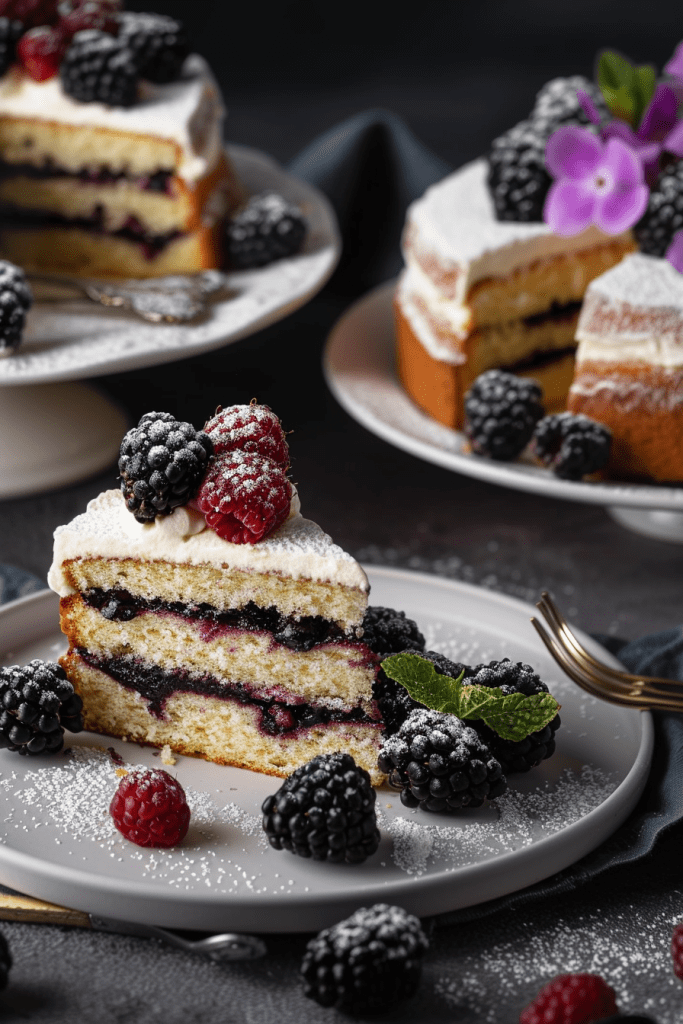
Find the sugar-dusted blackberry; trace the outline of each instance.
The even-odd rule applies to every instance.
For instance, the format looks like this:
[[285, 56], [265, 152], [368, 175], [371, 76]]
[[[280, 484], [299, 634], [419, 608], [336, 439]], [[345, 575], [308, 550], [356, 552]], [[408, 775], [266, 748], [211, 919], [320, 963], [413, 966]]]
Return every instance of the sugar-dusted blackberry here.
[[494, 369], [481, 373], [465, 396], [465, 430], [475, 453], [500, 461], [510, 460], [517, 457], [531, 439], [536, 423], [545, 415], [541, 403], [542, 391], [537, 381]]
[[384, 1012], [412, 997], [418, 988], [421, 972], [421, 962], [430, 945], [418, 919], [401, 908], [384, 904], [376, 904], [369, 908], [360, 908], [348, 918], [321, 932], [308, 943], [301, 967], [304, 994], [325, 1007], [334, 1007], [349, 1014], [371, 1014]]
[[59, 73], [64, 91], [75, 100], [85, 103], [98, 102], [111, 106], [130, 107], [137, 101], [139, 71], [137, 59], [125, 40], [97, 30], [86, 30], [76, 33], [61, 62]]
[[266, 192], [252, 197], [245, 206], [228, 222], [226, 230], [226, 243], [229, 262], [234, 269], [257, 268], [294, 254], [301, 248], [306, 232], [306, 222], [300, 210], [281, 196], [272, 192]]
[[640, 250], [644, 253], [657, 257], [664, 257], [676, 233], [683, 229], [683, 159], [679, 159], [665, 168], [660, 174], [655, 185], [651, 190], [646, 211], [632, 230]]
[[553, 129], [547, 122], [539, 119], [521, 121], [493, 141], [488, 158], [487, 182], [498, 221], [542, 222], [544, 203], [552, 181], [545, 165], [545, 150], [547, 141]]
[[401, 790], [401, 802], [406, 806], [434, 812], [451, 813], [466, 807], [479, 807], [488, 799], [493, 799], [505, 793], [507, 785], [501, 765], [475, 730], [453, 715], [419, 708], [412, 712], [395, 735], [384, 738], [378, 760], [379, 768], [388, 774], [391, 787]]
[[23, 23], [17, 20], [2, 16], [0, 18], [0, 76], [4, 75], [15, 60], [16, 52], [16, 45], [19, 39], [25, 30]]
[[0, 933], [0, 990], [6, 989], [10, 970], [12, 966], [12, 958], [8, 943], [4, 934]]
[[579, 481], [583, 476], [599, 471], [607, 464], [611, 450], [612, 434], [608, 427], [586, 416], [564, 412], [544, 417], [535, 426], [532, 442], [532, 450], [537, 457], [560, 478]]
[[75, 733], [83, 729], [81, 698], [74, 691], [61, 666], [55, 663], [35, 659], [23, 667], [17, 665], [0, 668], [0, 747], [30, 755], [59, 752], [63, 746], [65, 728]]
[[560, 77], [547, 82], [537, 94], [531, 118], [544, 121], [553, 128], [566, 124], [576, 124], [585, 125], [590, 123], [588, 118], [581, 105], [577, 91], [583, 91], [591, 98], [601, 117], [609, 118], [609, 110], [603, 94], [598, 86], [583, 76], [576, 75], [565, 78]]
[[32, 303], [32, 295], [23, 270], [8, 261], [0, 260], [0, 352], [14, 350], [20, 344], [26, 320], [26, 314]]
[[177, 421], [171, 414], [163, 412], [149, 412], [142, 416], [137, 426], [128, 431], [122, 441], [118, 466], [127, 509], [132, 512], [138, 522], [151, 522], [159, 515], [169, 515], [175, 507], [186, 503], [197, 493], [212, 451], [211, 439], [201, 431], [197, 431], [190, 423]]
[[[396, 733], [412, 711], [423, 708], [422, 704], [414, 699], [402, 685], [388, 676], [381, 667], [373, 684], [373, 696], [377, 703], [385, 725], [385, 734], [388, 736]], [[406, 647], [406, 653], [419, 653], [421, 657], [431, 661], [438, 673], [457, 679], [464, 667], [451, 661], [437, 652], [420, 650], [414, 647]], [[400, 651], [386, 653], [399, 653]]]
[[268, 797], [262, 805], [263, 827], [271, 844], [276, 850], [286, 849], [301, 856], [333, 862], [360, 863], [377, 851], [380, 839], [375, 810], [375, 794], [368, 772], [357, 766], [352, 756], [346, 753], [319, 754], [292, 773], [275, 794]]
[[[555, 750], [555, 734], [560, 725], [559, 713], [547, 726], [519, 741], [505, 740], [481, 721], [473, 721], [471, 725], [491, 750], [506, 774], [527, 771], [552, 755]], [[500, 688], [504, 694], [522, 693], [527, 696], [548, 692], [548, 688], [531, 666], [519, 662], [514, 663], [507, 659], [471, 667], [465, 667], [465, 683]]]
[[415, 621], [407, 617], [405, 612], [381, 606], [369, 606], [363, 618], [363, 641], [381, 658], [407, 650], [423, 651], [425, 647], [425, 639]]
[[190, 51], [184, 26], [181, 22], [170, 16], [150, 13], [122, 12], [119, 17], [119, 37], [134, 54], [142, 78], [158, 84], [165, 84], [176, 80], [180, 77], [183, 65]]

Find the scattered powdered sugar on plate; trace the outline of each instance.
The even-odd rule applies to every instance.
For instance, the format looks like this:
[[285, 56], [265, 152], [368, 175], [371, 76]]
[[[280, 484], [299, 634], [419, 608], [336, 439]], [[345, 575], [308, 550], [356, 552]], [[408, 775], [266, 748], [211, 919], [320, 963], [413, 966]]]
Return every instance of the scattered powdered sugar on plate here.
[[382, 825], [393, 839], [393, 859], [397, 866], [408, 874], [418, 876], [424, 874], [430, 861], [439, 861], [448, 870], [455, 870], [504, 853], [510, 853], [557, 832], [579, 820], [602, 803], [615, 788], [615, 783], [607, 774], [586, 764], [580, 771], [565, 769], [558, 781], [551, 786], [547, 781], [530, 792], [522, 792], [510, 789], [486, 808], [485, 817], [447, 825], [426, 823], [424, 812], [404, 810], [404, 815], [390, 819], [383, 815]]

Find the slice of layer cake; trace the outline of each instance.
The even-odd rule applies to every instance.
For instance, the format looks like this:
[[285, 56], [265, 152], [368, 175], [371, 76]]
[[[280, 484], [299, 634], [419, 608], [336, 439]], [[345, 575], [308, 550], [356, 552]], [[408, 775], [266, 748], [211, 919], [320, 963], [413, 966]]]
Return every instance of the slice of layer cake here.
[[608, 471], [614, 476], [629, 479], [644, 478], [665, 482], [683, 481], [683, 275], [664, 259], [637, 252], [592, 282], [587, 291], [577, 329], [579, 344], [575, 378], [569, 393], [568, 408], [575, 413], [582, 413], [608, 426], [614, 435]]
[[[20, 63], [14, 63], [0, 79], [0, 254], [31, 271], [62, 271], [81, 275], [144, 277], [196, 271], [221, 266], [221, 234], [225, 218], [244, 196], [223, 150], [222, 133], [224, 111], [219, 89], [205, 61], [196, 54], [186, 58], [171, 81], [153, 82], [141, 76], [131, 80], [128, 94], [120, 90], [107, 99], [106, 61], [119, 55], [115, 81], [136, 68], [121, 27], [118, 37], [102, 32], [77, 32], [61, 63], [75, 63], [69, 80], [56, 71], [46, 80], [35, 81]], [[83, 92], [85, 69], [93, 69], [94, 88]]]
[[635, 248], [630, 232], [610, 237], [593, 226], [571, 238], [554, 235], [544, 222], [498, 221], [487, 183], [487, 161], [478, 159], [433, 186], [408, 209], [403, 245], [406, 267], [396, 291], [397, 357], [399, 377], [411, 398], [434, 418], [456, 429], [463, 425], [463, 397], [477, 376], [488, 369], [501, 368], [535, 377], [543, 387], [548, 412], [563, 406], [573, 373], [574, 336], [581, 300], [589, 282]]
[[[186, 503], [143, 523], [135, 518], [146, 514], [139, 501], [109, 490], [90, 503], [87, 512], [57, 530], [49, 584], [61, 597], [61, 624], [70, 646], [62, 664], [83, 701], [86, 728], [245, 768], [285, 776], [318, 753], [345, 750], [378, 781], [377, 756], [383, 725], [372, 691], [379, 660], [362, 640], [369, 586], [364, 570], [314, 523], [302, 518], [288, 480], [286, 506], [274, 530], [253, 543], [233, 542], [219, 535], [207, 522], [221, 529], [243, 494], [236, 485], [222, 505], [212, 491], [225, 440], [214, 433], [215, 447], [194, 505], [218, 509], [205, 515]], [[260, 457], [238, 452], [237, 466], [253, 468]], [[234, 452], [223, 482], [236, 476]], [[158, 461], [158, 448], [151, 445], [150, 461]], [[256, 477], [250, 475], [246, 491], [253, 492]], [[254, 507], [243, 518], [253, 524]]]

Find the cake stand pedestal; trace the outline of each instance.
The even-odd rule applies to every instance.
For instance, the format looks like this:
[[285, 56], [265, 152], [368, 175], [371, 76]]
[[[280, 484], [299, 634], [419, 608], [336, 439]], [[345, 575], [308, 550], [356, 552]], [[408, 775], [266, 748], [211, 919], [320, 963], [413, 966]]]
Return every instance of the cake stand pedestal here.
[[638, 533], [657, 539], [677, 543], [683, 543], [683, 512], [672, 511], [663, 509], [648, 509], [613, 506], [606, 509], [611, 517], [622, 526]]
[[2, 389], [0, 404], [0, 498], [4, 499], [28, 495], [73, 483], [105, 469], [116, 461], [122, 436], [128, 427], [126, 416], [114, 403], [87, 384], [60, 383]]

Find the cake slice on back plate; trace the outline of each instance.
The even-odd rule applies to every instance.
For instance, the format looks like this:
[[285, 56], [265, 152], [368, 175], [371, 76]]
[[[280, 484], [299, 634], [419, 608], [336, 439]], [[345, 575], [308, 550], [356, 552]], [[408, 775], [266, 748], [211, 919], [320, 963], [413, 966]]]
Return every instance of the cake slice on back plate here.
[[377, 755], [384, 726], [372, 691], [379, 660], [362, 638], [369, 587], [364, 570], [314, 523], [301, 517], [297, 495], [285, 475], [289, 455], [278, 419], [265, 407], [239, 406], [220, 412], [201, 433], [165, 414], [149, 414], [123, 439], [121, 467], [123, 493], [109, 490], [90, 503], [87, 512], [57, 530], [49, 585], [60, 594], [61, 624], [70, 644], [62, 663], [84, 702], [85, 728], [267, 773], [285, 776], [318, 753], [346, 750], [378, 783]]

